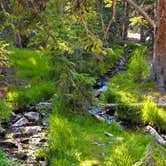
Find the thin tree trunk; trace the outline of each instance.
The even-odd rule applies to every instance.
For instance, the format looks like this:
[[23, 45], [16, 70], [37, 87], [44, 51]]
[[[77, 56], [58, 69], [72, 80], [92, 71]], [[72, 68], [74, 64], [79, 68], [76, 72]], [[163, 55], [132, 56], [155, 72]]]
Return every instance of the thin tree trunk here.
[[115, 19], [116, 7], [116, 0], [113, 0], [112, 5], [112, 15], [109, 21], [106, 29], [104, 33], [103, 39], [105, 43], [107, 42], [110, 28], [112, 24]]
[[140, 41], [143, 43], [145, 43], [146, 39], [146, 37], [144, 33], [145, 29], [144, 31], [144, 27], [145, 26], [141, 25], [140, 30]]
[[125, 3], [124, 6], [125, 9], [124, 14], [125, 12], [123, 23], [122, 35], [122, 39], [125, 40], [127, 40], [128, 36], [129, 22], [129, 8], [130, 10], [128, 3], [127, 2], [123, 2]]

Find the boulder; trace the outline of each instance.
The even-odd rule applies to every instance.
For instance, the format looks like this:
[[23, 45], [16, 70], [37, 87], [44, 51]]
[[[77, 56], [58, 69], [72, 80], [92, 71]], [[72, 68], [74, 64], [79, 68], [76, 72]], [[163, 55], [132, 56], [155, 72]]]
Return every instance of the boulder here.
[[37, 122], [38, 120], [39, 122], [40, 117], [38, 112], [27, 112], [29, 113], [25, 113], [24, 115], [28, 120]]

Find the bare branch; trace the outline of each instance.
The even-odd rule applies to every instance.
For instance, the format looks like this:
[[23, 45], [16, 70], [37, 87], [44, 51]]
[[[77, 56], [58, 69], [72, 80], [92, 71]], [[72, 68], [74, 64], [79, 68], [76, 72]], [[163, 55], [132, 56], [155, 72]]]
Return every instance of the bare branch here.
[[142, 15], [147, 22], [155, 29], [156, 28], [156, 24], [155, 23], [148, 15], [145, 11], [134, 2], [131, 0], [126, 0], [128, 3], [129, 4], [138, 12]]

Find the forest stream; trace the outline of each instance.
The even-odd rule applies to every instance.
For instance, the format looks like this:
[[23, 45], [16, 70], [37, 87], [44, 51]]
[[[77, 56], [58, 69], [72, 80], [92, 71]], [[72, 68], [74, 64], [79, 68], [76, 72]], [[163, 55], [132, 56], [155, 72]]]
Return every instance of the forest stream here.
[[[34, 108], [31, 110], [20, 110], [15, 112], [15, 113], [8, 124], [4, 124], [4, 127], [0, 134], [0, 143], [3, 148], [7, 153], [14, 163], [19, 161], [24, 164], [30, 166], [36, 166], [38, 165], [45, 166], [47, 165], [46, 161], [43, 160], [45, 159], [37, 159], [36, 156], [36, 151], [47, 146], [46, 132], [47, 126], [48, 128], [47, 119], [48, 115], [44, 112], [37, 111], [37, 110], [38, 109]], [[109, 71], [102, 77], [98, 79], [94, 86], [95, 93], [95, 97], [98, 98], [101, 94], [101, 93], [107, 89], [109, 79], [118, 73], [123, 72], [126, 70], [126, 65], [130, 55], [131, 51], [132, 50], [128, 50], [120, 59], [114, 66], [110, 71]], [[103, 114], [103, 110], [100, 108], [94, 108], [90, 110], [89, 109], [89, 113], [97, 117], [106, 121], [110, 124], [113, 120], [116, 120], [116, 117], [108, 112]], [[45, 105], [49, 106], [49, 103], [39, 103], [38, 106]]]

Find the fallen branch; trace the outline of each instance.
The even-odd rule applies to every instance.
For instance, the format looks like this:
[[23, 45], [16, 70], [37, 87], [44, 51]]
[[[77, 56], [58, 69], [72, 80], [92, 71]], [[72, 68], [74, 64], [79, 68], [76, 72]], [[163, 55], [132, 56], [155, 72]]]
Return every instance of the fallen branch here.
[[159, 143], [162, 145], [166, 145], [166, 141], [161, 137], [155, 129], [148, 125], [146, 128], [147, 131], [153, 136], [154, 136], [154, 137], [158, 142]]
[[[120, 106], [125, 106], [125, 104], [121, 103], [111, 103], [109, 104], [102, 105], [107, 109], [110, 108], [112, 108]], [[134, 104], [129, 104], [129, 106], [134, 107], [142, 107], [146, 104], [144, 103], [132, 103]], [[162, 108], [166, 108], [166, 103], [162, 104], [158, 103], [156, 103], [156, 106]]]

